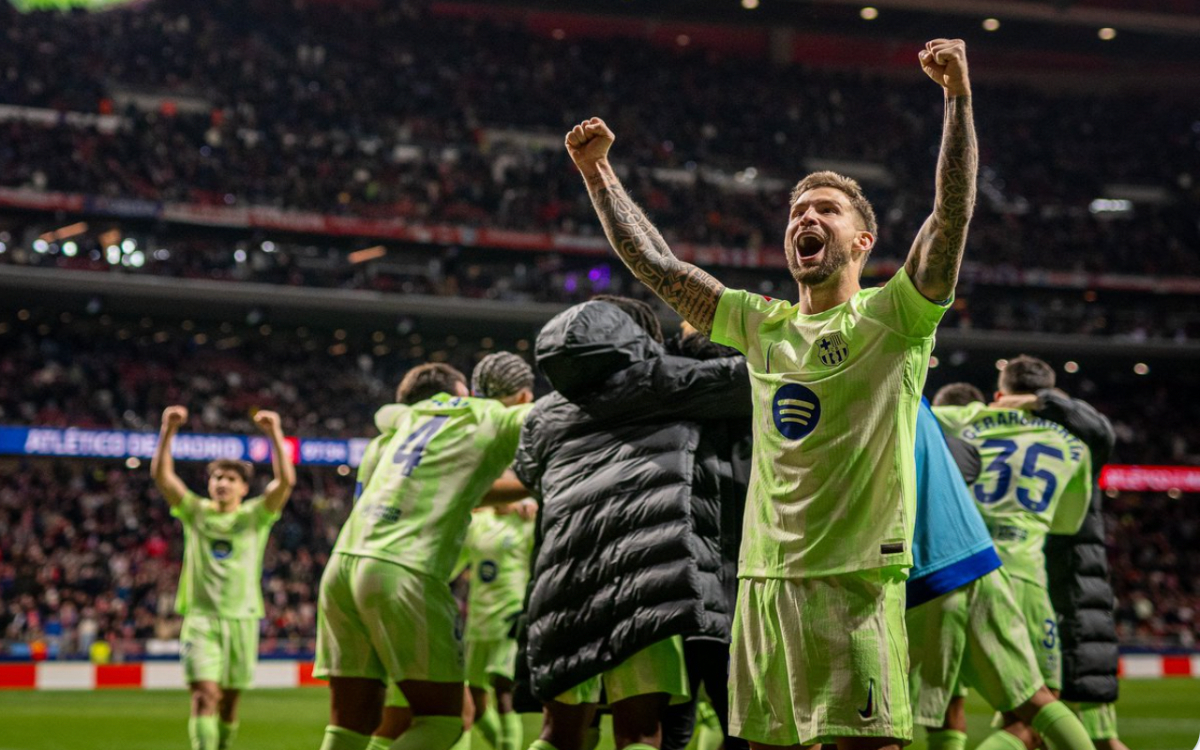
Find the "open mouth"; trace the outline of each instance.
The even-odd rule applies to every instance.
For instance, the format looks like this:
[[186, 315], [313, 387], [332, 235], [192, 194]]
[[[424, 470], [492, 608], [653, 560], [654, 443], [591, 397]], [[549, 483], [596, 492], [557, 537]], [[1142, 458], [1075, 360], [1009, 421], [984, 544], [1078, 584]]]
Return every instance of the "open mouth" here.
[[816, 259], [824, 249], [825, 243], [825, 238], [816, 233], [803, 233], [797, 239], [795, 243], [797, 258], [802, 261]]

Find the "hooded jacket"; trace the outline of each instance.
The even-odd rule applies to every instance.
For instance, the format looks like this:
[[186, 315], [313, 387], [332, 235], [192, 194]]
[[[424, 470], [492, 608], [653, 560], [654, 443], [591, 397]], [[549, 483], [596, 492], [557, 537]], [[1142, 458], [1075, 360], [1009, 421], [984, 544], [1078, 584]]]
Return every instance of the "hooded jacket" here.
[[676, 635], [698, 634], [728, 640], [732, 612], [723, 589], [719, 509], [715, 484], [704, 480], [695, 455], [701, 439], [701, 422], [751, 415], [750, 383], [742, 358], [722, 358], [704, 362], [670, 356], [618, 307], [594, 300], [571, 308], [552, 319], [538, 336], [535, 354], [540, 368], [557, 392], [539, 400], [526, 422], [513, 469], [541, 504], [526, 611], [525, 660], [533, 695], [545, 701], [617, 665], [652, 644]]
[[1094, 474], [1091, 506], [1080, 530], [1074, 536], [1050, 536], [1045, 546], [1050, 596], [1059, 619], [1062, 656], [1062, 699], [1072, 701], [1105, 703], [1117, 700], [1119, 651], [1113, 612], [1115, 599], [1109, 578], [1101, 493], [1098, 482], [1100, 471], [1111, 456], [1116, 440], [1110, 421], [1088, 404], [1047, 388], [1037, 394], [1044, 407], [1035, 414], [1060, 424], [1090, 447]]

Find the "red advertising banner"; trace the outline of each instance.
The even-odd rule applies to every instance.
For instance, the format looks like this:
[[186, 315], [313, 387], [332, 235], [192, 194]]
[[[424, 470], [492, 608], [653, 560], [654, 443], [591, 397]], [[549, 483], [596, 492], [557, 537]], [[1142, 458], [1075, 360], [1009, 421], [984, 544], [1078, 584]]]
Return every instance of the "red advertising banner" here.
[[1109, 465], [1104, 468], [1100, 480], [1101, 488], [1123, 491], [1157, 491], [1161, 492], [1174, 490], [1182, 492], [1200, 492], [1200, 467], [1179, 466], [1131, 465]]

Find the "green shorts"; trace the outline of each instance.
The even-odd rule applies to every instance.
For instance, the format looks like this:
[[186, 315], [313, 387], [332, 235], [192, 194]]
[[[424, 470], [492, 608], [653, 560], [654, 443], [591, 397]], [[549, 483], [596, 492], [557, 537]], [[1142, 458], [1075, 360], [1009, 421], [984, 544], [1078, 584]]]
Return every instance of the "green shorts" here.
[[683, 641], [679, 635], [665, 640], [655, 643], [632, 656], [612, 669], [583, 682], [554, 698], [558, 702], [571, 705], [600, 702], [603, 691], [609, 705], [635, 696], [666, 692], [670, 696], [672, 704], [687, 702], [690, 697], [689, 684], [684, 655]]
[[259, 619], [234, 619], [188, 613], [184, 618], [180, 636], [182, 661], [186, 680], [190, 683], [202, 681], [216, 682], [223, 689], [241, 690], [251, 687], [258, 658]]
[[942, 727], [951, 698], [966, 692], [960, 689], [964, 683], [976, 689], [991, 706], [1000, 711], [1009, 711], [1027, 701], [1044, 683], [1029, 640], [1024, 616], [1016, 601], [1008, 574], [1002, 567], [965, 586], [908, 610], [906, 614], [911, 665], [909, 680], [915, 724], [927, 727]]
[[500, 677], [512, 681], [514, 676], [517, 652], [517, 643], [515, 639], [501, 638], [502, 639], [470, 640], [466, 642], [466, 679], [471, 688], [486, 689], [492, 686], [494, 677]]
[[730, 678], [730, 734], [754, 742], [779, 745], [834, 743], [839, 737], [882, 737], [911, 741], [913, 730], [908, 684], [908, 648], [905, 621], [905, 581], [899, 569], [874, 569], [828, 577], [785, 579], [741, 579], [732, 631]]
[[1115, 739], [1119, 737], [1117, 729], [1117, 717], [1114, 703], [1071, 703], [1071, 707], [1076, 711], [1089, 737], [1093, 742], [1103, 740]]
[[1013, 591], [1025, 618], [1031, 644], [1043, 679], [1047, 687], [1053, 690], [1061, 690], [1061, 657], [1058, 633], [1057, 616], [1051, 603], [1048, 590], [1032, 582], [1012, 577]]
[[457, 605], [447, 583], [396, 564], [372, 558], [337, 553], [332, 555], [321, 580], [318, 607], [317, 652], [313, 675], [320, 678], [333, 676], [373, 678], [386, 682], [417, 680], [440, 682], [464, 682], [464, 665]]

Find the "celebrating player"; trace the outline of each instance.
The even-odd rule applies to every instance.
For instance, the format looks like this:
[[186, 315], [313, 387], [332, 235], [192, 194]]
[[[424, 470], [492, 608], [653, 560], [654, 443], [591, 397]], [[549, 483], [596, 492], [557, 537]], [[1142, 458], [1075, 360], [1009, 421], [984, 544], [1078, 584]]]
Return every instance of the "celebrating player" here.
[[[967, 738], [962, 685], [970, 684], [998, 711], [1010, 712], [1044, 736], [1053, 750], [1092, 750], [1082, 724], [1045, 686], [1011, 582], [967, 487], [978, 478], [982, 463], [972, 445], [944, 435], [930, 407], [923, 402], [917, 424], [917, 504], [914, 564], [907, 586], [911, 668], [909, 680], [915, 722], [927, 728], [929, 746], [938, 750], [964, 750]], [[994, 734], [979, 747], [988, 750], [1035, 748], [1034, 736], [1021, 726]]]
[[[519, 750], [522, 738], [521, 718], [512, 708], [517, 641], [510, 634], [516, 617], [521, 612], [528, 580], [537, 503], [528, 499], [518, 503], [482, 510], [474, 515], [464, 547], [464, 555], [471, 569], [465, 638], [466, 650], [466, 675], [473, 701], [475, 727], [496, 750]], [[499, 352], [483, 358], [472, 373], [472, 392], [476, 397], [497, 399], [509, 406], [533, 402], [534, 374], [528, 363], [512, 353]], [[494, 691], [495, 707], [489, 703], [488, 689]]]
[[756, 410], [753, 477], [747, 506], [732, 650], [731, 731], [759, 747], [836, 742], [842, 747], [899, 747], [912, 738], [904, 612], [904, 571], [912, 562], [910, 544], [914, 503], [914, 426], [934, 333], [954, 291], [976, 193], [977, 154], [965, 43], [938, 38], [919, 52], [921, 68], [945, 91], [945, 115], [934, 209], [917, 235], [905, 266], [883, 288], [862, 290], [859, 277], [876, 239], [876, 215], [855, 181], [826, 171], [808, 175], [793, 190], [784, 245], [787, 263], [801, 295], [797, 305], [726, 288], [711, 275], [674, 257], [661, 235], [625, 191], [607, 157], [615, 136], [598, 117], [579, 124], [566, 137], [566, 147], [580, 170], [612, 246], [632, 272], [697, 329], [747, 354], [758, 406]]
[[330, 678], [332, 711], [321, 750], [364, 750], [380, 720], [385, 683], [396, 683], [409, 704], [413, 718], [410, 726], [392, 746], [394, 750], [448, 750], [462, 734], [464, 666], [456, 604], [448, 586], [472, 513], [512, 461], [528, 406], [506, 407], [501, 401], [468, 397], [465, 376], [446, 364], [426, 364], [409, 371], [399, 385], [396, 404], [382, 409], [376, 420], [382, 433], [369, 460], [373, 467], [336, 543], [320, 586], [316, 675]]
[[271, 441], [273, 478], [261, 496], [243, 501], [250, 490], [253, 468], [247, 461], [217, 460], [208, 465], [208, 500], [190, 491], [175, 472], [171, 448], [173, 438], [189, 416], [185, 406], [169, 406], [163, 413], [160, 437], [150, 466], [154, 481], [171, 508], [171, 513], [184, 524], [185, 552], [175, 610], [185, 617], [181, 633], [183, 667], [191, 692], [191, 716], [188, 727], [192, 750], [226, 750], [233, 742], [238, 727], [237, 710], [240, 693], [251, 685], [258, 656], [259, 620], [265, 615], [261, 589], [263, 555], [271, 526], [278, 520], [295, 484], [295, 471], [286, 456], [279, 415], [270, 411], [258, 411], [253, 420]]
[[[1031, 416], [1019, 409], [974, 402], [964, 406], [943, 405], [950, 398], [941, 393], [935, 413], [947, 432], [977, 447], [984, 467], [971, 489], [1011, 580], [1043, 681], [1054, 692], [1061, 688], [1057, 619], [1049, 597], [1043, 549], [1047, 534], [1076, 534], [1087, 511], [1091, 496], [1091, 459], [1088, 447], [1059, 424]], [[1054, 372], [1045, 362], [1023, 355], [1008, 362], [1000, 376], [999, 397], [1032, 393], [1054, 385]], [[1053, 741], [1055, 730], [1070, 731], [1070, 747], [1086, 747], [1091, 744], [1079, 721], [1058, 706], [1044, 709], [1033, 721], [1034, 726]], [[1005, 714], [1005, 731], [989, 737], [990, 748], [1036, 746], [1023, 717], [1011, 712]]]
[[[465, 641], [466, 647], [466, 675], [475, 708], [475, 727], [495, 750], [519, 750], [522, 738], [521, 718], [513, 709], [513, 681], [517, 648], [516, 640], [510, 635], [515, 618], [521, 612], [528, 579], [534, 527], [531, 522], [537, 506], [531, 499], [520, 503], [483, 510], [476, 513], [469, 528], [464, 552], [471, 569]], [[489, 702], [488, 689], [494, 691], [495, 707]]]

